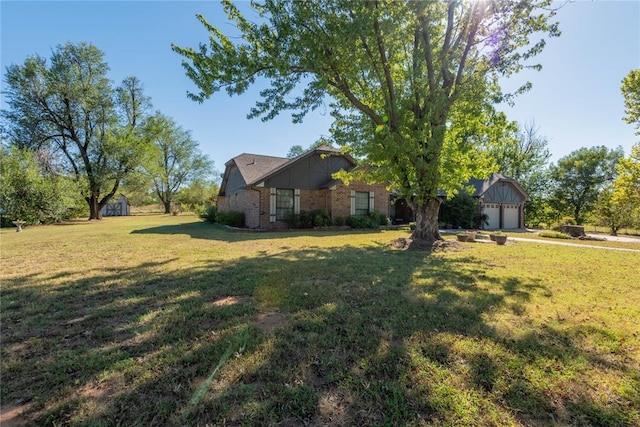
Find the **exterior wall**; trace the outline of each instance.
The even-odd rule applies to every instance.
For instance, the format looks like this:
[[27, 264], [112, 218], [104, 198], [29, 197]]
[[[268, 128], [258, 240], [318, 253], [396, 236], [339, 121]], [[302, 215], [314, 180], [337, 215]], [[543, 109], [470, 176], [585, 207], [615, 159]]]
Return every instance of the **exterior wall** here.
[[228, 176], [225, 191], [225, 195], [229, 194], [233, 194], [242, 191], [245, 184], [244, 180], [237, 166], [232, 165]]
[[[370, 185], [362, 183], [353, 183], [349, 187], [342, 183], [338, 183], [334, 189], [300, 190], [300, 211], [308, 211], [318, 209], [324, 209], [328, 210], [333, 218], [340, 217], [347, 217], [350, 215], [351, 197], [351, 190], [358, 191], [374, 192], [374, 211], [382, 213], [387, 216], [389, 215], [389, 194], [385, 186], [380, 184]], [[284, 229], [288, 228], [287, 224], [283, 221], [270, 222], [270, 189], [266, 187], [256, 188], [255, 194], [259, 191], [260, 196], [259, 207], [260, 205], [259, 224], [259, 228], [268, 229]]]
[[272, 176], [265, 181], [264, 186], [274, 188], [297, 188], [303, 190], [316, 190], [326, 183], [331, 181], [332, 174], [341, 170], [347, 170], [352, 168], [353, 166], [346, 158], [340, 155], [330, 155], [324, 156], [319, 153], [315, 153], [308, 157], [298, 160], [290, 166]]
[[[307, 211], [321, 209], [326, 209], [331, 212], [330, 204], [331, 202], [331, 191], [328, 189], [320, 189], [318, 190], [300, 190], [300, 211]], [[287, 229], [288, 225], [283, 221], [270, 222], [270, 189], [265, 187], [256, 188], [260, 193], [260, 203], [261, 207], [260, 214], [260, 228], [267, 229]]]
[[332, 190], [331, 199], [331, 209], [332, 217], [346, 217], [350, 216], [351, 200], [351, 191], [359, 191], [374, 192], [374, 211], [389, 216], [390, 201], [388, 192], [385, 185], [379, 184], [370, 184], [353, 182], [348, 186], [342, 183], [337, 183], [335, 190]]
[[501, 182], [499, 181], [491, 186], [484, 194], [483, 198], [485, 202], [505, 203], [514, 204], [519, 204], [524, 203], [524, 198], [522, 194], [514, 188], [514, 186], [509, 183]]
[[249, 228], [256, 228], [260, 227], [260, 204], [261, 200], [257, 191], [248, 190], [222, 196], [218, 197], [217, 207], [220, 212], [237, 211], [245, 213], [245, 226]]

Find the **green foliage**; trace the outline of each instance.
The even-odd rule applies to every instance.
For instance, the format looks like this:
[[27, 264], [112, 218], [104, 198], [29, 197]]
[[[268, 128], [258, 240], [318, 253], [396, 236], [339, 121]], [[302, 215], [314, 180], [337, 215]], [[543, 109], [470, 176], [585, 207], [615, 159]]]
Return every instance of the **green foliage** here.
[[294, 158], [304, 153], [304, 148], [300, 145], [296, 145], [292, 146], [287, 154], [286, 158]]
[[74, 218], [86, 212], [86, 206], [80, 198], [72, 180], [52, 170], [43, 170], [38, 158], [38, 154], [42, 163], [42, 153], [35, 153], [29, 150], [12, 147], [8, 148], [0, 147], [0, 207], [3, 227], [11, 226], [12, 220], [22, 220], [29, 224], [52, 223], [67, 219]]
[[547, 147], [549, 142], [546, 137], [540, 134], [535, 122], [531, 121], [522, 125], [512, 122], [505, 126], [504, 134], [487, 142], [486, 151], [496, 164], [496, 170], [505, 176], [515, 179], [528, 194], [531, 199], [542, 198], [546, 196], [547, 184], [547, 164], [551, 155]]
[[181, 188], [176, 195], [176, 201], [184, 204], [197, 205], [215, 205], [217, 200], [217, 196], [219, 192], [219, 186], [217, 182], [213, 180], [208, 180], [198, 179], [192, 181], [186, 186]]
[[586, 215], [593, 209], [601, 191], [613, 181], [615, 177], [617, 164], [624, 154], [621, 147], [611, 150], [604, 146], [598, 147], [582, 148], [573, 152], [559, 160], [557, 165], [551, 165], [550, 172], [553, 187], [552, 194], [552, 202], [557, 211], [562, 214], [569, 214], [574, 218], [577, 224], [582, 224]]
[[383, 225], [389, 225], [389, 219], [385, 215], [378, 212], [371, 212], [366, 215], [352, 215], [348, 217], [347, 221], [347, 225], [352, 228], [359, 229], [379, 229]]
[[640, 143], [636, 143], [632, 148], [629, 156], [620, 160], [617, 170], [617, 176], [611, 187], [612, 193], [610, 199], [606, 199], [603, 207], [606, 211], [601, 211], [602, 216], [610, 218], [615, 222], [615, 218], [620, 218], [625, 225], [632, 226], [640, 229]]
[[442, 205], [440, 211], [439, 220], [447, 224], [451, 224], [453, 228], [480, 228], [478, 222], [479, 217], [478, 206], [478, 202], [468, 192], [463, 190], [452, 197], [445, 200]]
[[[198, 19], [210, 33], [209, 42], [195, 49], [171, 46], [182, 57], [187, 76], [197, 85], [198, 91], [188, 96], [200, 103], [223, 89], [230, 95], [241, 95], [258, 79], [265, 79], [270, 83], [249, 113], [250, 118], [272, 119], [285, 110], [291, 110], [294, 122], [299, 122], [310, 111], [329, 103], [334, 120], [331, 130], [332, 140], [358, 158], [373, 166], [379, 179], [389, 183], [405, 197], [414, 196], [416, 217], [426, 219], [417, 223], [412, 238], [417, 241], [440, 239], [437, 226], [425, 218], [437, 218], [437, 190], [452, 191], [472, 177], [489, 172], [487, 159], [479, 152], [480, 145], [493, 136], [495, 112], [490, 103], [507, 99], [497, 84], [499, 74], [508, 76], [521, 70], [525, 64], [535, 68], [540, 66], [528, 63], [545, 45], [544, 39], [531, 43], [530, 37], [559, 35], [557, 23], [549, 22], [554, 13], [550, 0], [479, 2], [361, 2], [341, 0], [252, 2], [251, 6], [261, 18], [259, 25], [249, 21], [230, 0], [224, 0], [223, 5], [229, 19], [240, 34], [232, 39], [198, 15]], [[527, 84], [515, 92], [528, 90]]]
[[627, 123], [634, 124], [636, 128], [636, 134], [640, 135], [640, 69], [629, 71], [629, 74], [623, 79], [621, 89], [624, 99], [626, 116], [624, 119]]
[[146, 157], [145, 152], [148, 146], [139, 133], [139, 126], [145, 110], [149, 104], [148, 98], [143, 95], [140, 81], [133, 77], [126, 77], [120, 86], [114, 88], [107, 76], [109, 66], [104, 60], [104, 53], [94, 46], [86, 43], [68, 44], [55, 47], [49, 62], [37, 55], [27, 58], [23, 65], [11, 65], [7, 67], [5, 93], [8, 109], [2, 113], [8, 140], [16, 146], [48, 151], [75, 181], [90, 210], [90, 218], [101, 219], [101, 209], [118, 190], [119, 185], [126, 176], [134, 171]]
[[215, 215], [215, 222], [217, 223], [234, 227], [245, 227], [245, 216], [243, 212], [234, 211], [222, 212], [218, 211]]
[[541, 232], [538, 234], [540, 237], [552, 238], [563, 239], [569, 239], [573, 238], [569, 235], [558, 231], [550, 230], [546, 230]]
[[207, 206], [202, 212], [198, 213], [199, 217], [211, 223], [215, 223], [218, 215], [217, 208], [216, 206]]
[[144, 167], [153, 185], [153, 190], [165, 207], [165, 213], [169, 213], [170, 205], [175, 198], [180, 189], [193, 182], [202, 181], [213, 172], [213, 163], [204, 155], [200, 153], [197, 142], [193, 139], [189, 131], [186, 131], [172, 119], [156, 112], [154, 116], [148, 118], [145, 124], [144, 131], [145, 137], [151, 142], [153, 149], [150, 153], [150, 158]]
[[316, 209], [318, 210], [306, 211], [302, 211], [298, 214], [290, 213], [286, 215], [285, 221], [290, 228], [297, 229], [301, 229], [333, 225], [330, 214], [327, 209]]

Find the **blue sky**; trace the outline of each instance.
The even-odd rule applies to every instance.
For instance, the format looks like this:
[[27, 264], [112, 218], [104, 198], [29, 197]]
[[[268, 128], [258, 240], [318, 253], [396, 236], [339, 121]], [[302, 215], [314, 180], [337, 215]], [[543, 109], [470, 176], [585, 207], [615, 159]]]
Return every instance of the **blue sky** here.
[[[258, 97], [258, 88], [232, 98], [221, 92], [201, 105], [186, 98], [186, 91], [197, 91], [195, 85], [184, 75], [180, 56], [170, 50], [171, 43], [186, 47], [194, 47], [207, 40], [208, 34], [194, 16], [200, 12], [213, 24], [230, 34], [233, 30], [216, 1], [12, 1], [0, 0], [2, 85], [6, 66], [22, 62], [35, 53], [48, 58], [54, 46], [68, 42], [90, 42], [102, 50], [111, 69], [109, 76], [117, 84], [126, 76], [135, 75], [142, 81], [147, 95], [151, 97], [154, 108], [173, 118], [199, 142], [201, 150], [215, 162], [216, 169], [223, 170], [225, 161], [243, 152], [285, 156], [292, 145], [309, 146], [328, 131], [331, 119], [327, 111], [319, 110], [309, 115], [302, 124], [293, 125], [289, 113], [268, 122], [246, 119], [246, 115]], [[640, 1], [577, 1], [565, 5], [557, 14], [563, 36], [550, 40], [538, 60], [544, 67], [540, 72], [521, 73], [505, 83], [506, 87], [514, 87], [528, 80], [533, 83], [533, 89], [517, 99], [515, 107], [501, 106], [510, 119], [521, 122], [535, 121], [540, 133], [548, 138], [553, 162], [579, 148], [603, 145], [612, 148], [622, 145], [627, 155], [637, 139], [633, 126], [623, 122], [624, 108], [620, 90], [621, 80], [630, 70], [640, 68]]]

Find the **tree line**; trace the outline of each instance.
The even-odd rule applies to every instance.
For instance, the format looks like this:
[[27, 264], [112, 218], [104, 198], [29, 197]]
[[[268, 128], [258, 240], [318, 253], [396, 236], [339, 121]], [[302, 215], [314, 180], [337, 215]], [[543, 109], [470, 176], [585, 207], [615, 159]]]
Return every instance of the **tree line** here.
[[32, 223], [53, 222], [86, 214], [91, 219], [101, 219], [103, 207], [123, 188], [131, 192], [154, 193], [169, 214], [171, 203], [182, 189], [188, 186], [211, 187], [209, 181], [213, 172], [213, 163], [199, 151], [198, 144], [191, 135], [172, 119], [157, 111], [153, 112], [150, 98], [144, 94], [142, 82], [135, 76], [126, 77], [117, 87], [107, 76], [109, 67], [104, 58], [104, 53], [95, 46], [86, 43], [68, 44], [56, 46], [48, 60], [38, 55], [28, 57], [23, 64], [12, 64], [6, 68], [4, 93], [8, 108], [2, 111], [2, 146], [0, 152], [2, 187], [0, 191], [0, 207], [4, 219], [20, 219]]
[[[417, 221], [411, 237], [416, 247], [428, 247], [439, 239], [438, 215], [442, 202], [438, 192], [457, 193], [461, 183], [499, 171], [520, 181], [532, 197], [527, 214], [530, 221], [548, 222], [552, 216], [566, 215], [581, 223], [598, 207], [600, 215], [612, 223], [637, 215], [637, 146], [627, 158], [621, 151], [600, 147], [584, 148], [547, 167], [549, 152], [534, 126], [520, 127], [494, 108], [496, 104], [510, 102], [532, 87], [528, 82], [512, 93], [504, 93], [499, 82], [525, 68], [540, 69], [542, 65], [532, 62], [551, 38], [560, 36], [559, 23], [554, 21], [557, 6], [552, 0], [469, 2], [394, 2], [335, 0], [308, 2], [273, 0], [249, 5], [255, 10], [255, 22], [248, 19], [231, 0], [222, 0], [223, 8], [238, 34], [233, 39], [198, 15], [199, 22], [211, 33], [208, 41], [195, 48], [171, 46], [182, 58], [186, 73], [199, 89], [188, 96], [200, 103], [223, 89], [230, 95], [241, 95], [256, 81], [269, 82], [247, 117], [269, 120], [288, 109], [294, 122], [301, 121], [308, 112], [327, 105], [334, 120], [328, 141], [370, 166], [336, 176], [347, 182], [366, 172], [368, 178], [388, 183], [411, 202]], [[34, 57], [8, 68], [6, 78], [9, 110], [2, 115], [7, 124], [3, 131], [12, 147], [32, 150], [41, 172], [63, 175], [85, 200], [91, 218], [99, 218], [101, 208], [120, 188], [139, 176], [150, 176], [169, 167], [161, 149], [148, 149], [164, 140], [184, 139], [181, 130], [166, 138], [160, 128], [176, 124], [148, 114], [149, 103], [137, 78], [127, 78], [116, 88], [108, 81], [102, 53], [94, 47], [82, 44], [57, 47], [48, 67], [42, 58]], [[638, 76], [634, 70], [623, 83], [628, 122], [638, 124]], [[176, 192], [163, 175], [155, 194], [161, 199]], [[300, 152], [300, 147], [293, 147], [290, 156]], [[46, 191], [61, 191], [63, 185]]]

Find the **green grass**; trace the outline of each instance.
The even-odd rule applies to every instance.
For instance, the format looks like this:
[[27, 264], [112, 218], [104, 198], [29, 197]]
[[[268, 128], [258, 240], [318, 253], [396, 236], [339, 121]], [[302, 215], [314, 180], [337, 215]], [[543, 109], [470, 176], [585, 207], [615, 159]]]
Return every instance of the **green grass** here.
[[514, 242], [505, 246], [465, 243], [456, 251], [426, 253], [390, 249], [390, 240], [408, 236], [408, 231], [235, 233], [188, 216], [146, 215], [54, 226], [28, 227], [21, 233], [1, 229], [1, 403], [20, 406], [31, 425], [473, 425], [592, 425], [631, 426], [640, 424], [640, 253]]

